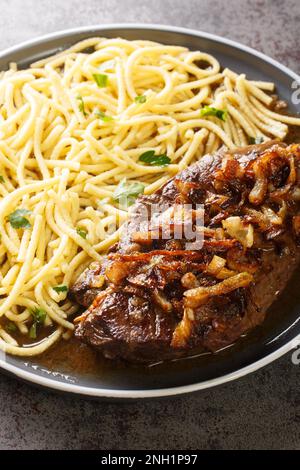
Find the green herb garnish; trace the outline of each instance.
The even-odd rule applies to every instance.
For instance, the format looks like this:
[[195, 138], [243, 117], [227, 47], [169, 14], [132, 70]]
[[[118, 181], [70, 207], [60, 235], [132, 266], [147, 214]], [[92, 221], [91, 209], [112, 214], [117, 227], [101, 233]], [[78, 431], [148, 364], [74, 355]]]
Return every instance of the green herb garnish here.
[[226, 120], [228, 112], [226, 111], [228, 110], [223, 110], [208, 106], [204, 106], [200, 111], [200, 115], [201, 117], [206, 116], [214, 116], [224, 121]]
[[1, 174], [0, 176], [0, 182], [4, 183], [5, 181], [3, 176]]
[[263, 137], [259, 137], [253, 138], [255, 137], [249, 137], [249, 144], [251, 145], [260, 144], [264, 142], [264, 138]]
[[95, 114], [99, 119], [100, 119], [105, 122], [109, 122], [114, 120], [115, 119], [111, 116], [109, 116], [105, 115], [105, 113], [101, 111], [97, 110], [96, 109]]
[[93, 77], [99, 88], [103, 88], [107, 86], [108, 82], [108, 76], [105, 74], [93, 74]]
[[145, 95], [140, 95], [136, 96], [134, 100], [137, 104], [141, 104], [145, 103], [147, 99]]
[[35, 308], [30, 310], [33, 320], [33, 322], [30, 328], [29, 333], [29, 337], [33, 339], [37, 338], [37, 327], [44, 324], [46, 317], [46, 311], [40, 308]]
[[29, 332], [29, 336], [31, 339], [35, 339], [37, 336], [37, 323], [33, 323], [30, 328]]
[[77, 98], [78, 101], [79, 99], [79, 111], [82, 112], [85, 117], [89, 116], [88, 115], [87, 111], [86, 113], [84, 101], [82, 97], [83, 96], [78, 95]]
[[155, 151], [154, 150], [150, 150], [143, 153], [139, 158], [139, 160], [152, 166], [156, 165], [157, 166], [163, 166], [167, 165], [171, 163], [171, 159], [165, 154], [163, 154], [155, 155]]
[[9, 322], [6, 326], [6, 330], [10, 333], [13, 333], [17, 331], [17, 327], [16, 326], [13, 322]]
[[12, 227], [17, 229], [22, 228], [29, 228], [31, 227], [31, 223], [29, 221], [26, 217], [23, 216], [28, 215], [32, 212], [31, 211], [26, 209], [18, 209], [12, 213], [8, 216], [9, 221]]
[[87, 237], [87, 231], [84, 229], [80, 227], [79, 226], [76, 230], [77, 234], [81, 236], [84, 239], [88, 238]]
[[53, 287], [53, 291], [54, 289], [57, 293], [66, 292], [68, 291], [68, 287], [65, 285], [59, 285], [61, 286], [57, 286]]
[[113, 195], [113, 199], [118, 202], [124, 207], [132, 205], [137, 197], [144, 192], [145, 186], [145, 185], [139, 182], [134, 182], [130, 184], [126, 184], [126, 178], [124, 178], [119, 184], [115, 191]]

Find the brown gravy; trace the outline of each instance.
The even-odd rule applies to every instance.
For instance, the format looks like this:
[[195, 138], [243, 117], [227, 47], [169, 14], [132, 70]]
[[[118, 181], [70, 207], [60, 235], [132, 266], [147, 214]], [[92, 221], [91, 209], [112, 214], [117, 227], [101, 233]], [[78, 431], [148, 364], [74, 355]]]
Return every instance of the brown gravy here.
[[101, 377], [103, 379], [122, 373], [147, 376], [179, 372], [188, 369], [199, 368], [216, 365], [220, 361], [235, 357], [250, 347], [267, 345], [277, 336], [281, 336], [297, 318], [295, 314], [295, 306], [300, 306], [300, 291], [298, 287], [300, 282], [300, 268], [294, 274], [283, 292], [275, 301], [270, 308], [263, 324], [257, 327], [247, 335], [231, 346], [217, 353], [200, 353], [196, 356], [147, 366], [129, 364], [120, 360], [108, 360], [91, 348], [73, 338], [67, 341], [61, 340], [42, 355], [34, 358], [34, 362], [49, 370], [79, 376]]

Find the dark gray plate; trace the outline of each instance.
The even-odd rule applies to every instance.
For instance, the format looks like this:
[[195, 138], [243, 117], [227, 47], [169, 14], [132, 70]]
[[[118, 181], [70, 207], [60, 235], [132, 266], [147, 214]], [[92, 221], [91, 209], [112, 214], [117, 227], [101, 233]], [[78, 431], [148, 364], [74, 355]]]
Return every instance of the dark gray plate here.
[[[235, 345], [216, 355], [209, 355], [147, 368], [135, 367], [99, 360], [99, 368], [95, 371], [83, 372], [66, 365], [65, 361], [54, 357], [50, 366], [37, 359], [12, 357], [0, 352], [0, 368], [24, 380], [46, 387], [66, 392], [94, 397], [119, 398], [139, 398], [167, 396], [190, 392], [217, 385], [235, 379], [253, 371], [271, 362], [297, 345], [297, 337], [300, 333], [299, 312], [300, 300], [299, 277], [296, 273], [284, 293], [273, 305], [265, 323]], [[299, 108], [291, 102], [292, 84], [295, 80], [300, 84], [300, 78], [290, 70], [259, 52], [226, 39], [200, 32], [174, 27], [155, 25], [105, 25], [79, 28], [48, 35], [6, 50], [0, 54], [0, 70], [6, 69], [9, 62], [17, 62], [20, 67], [25, 67], [36, 60], [50, 55], [64, 49], [80, 40], [97, 35], [109, 37], [122, 37], [128, 39], [146, 39], [174, 45], [180, 45], [212, 54], [218, 59], [223, 67], [228, 67], [240, 73], [246, 73], [249, 78], [259, 80], [269, 80], [276, 84], [277, 93], [290, 104], [290, 112], [299, 113]]]

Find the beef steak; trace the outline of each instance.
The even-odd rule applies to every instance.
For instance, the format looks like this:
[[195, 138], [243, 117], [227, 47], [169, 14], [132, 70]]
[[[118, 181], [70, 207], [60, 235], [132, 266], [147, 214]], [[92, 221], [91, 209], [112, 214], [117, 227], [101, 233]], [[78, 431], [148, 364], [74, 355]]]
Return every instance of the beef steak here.
[[[109, 358], [119, 357], [134, 362], [150, 362], [190, 355], [199, 350], [216, 351], [234, 342], [242, 335], [263, 321], [267, 310], [278, 293], [282, 291], [299, 262], [300, 210], [300, 145], [287, 145], [274, 141], [259, 145], [251, 146], [231, 152], [222, 149], [213, 155], [207, 155], [171, 180], [152, 195], [139, 197], [126, 224], [120, 241], [103, 259], [101, 263], [95, 263], [82, 274], [71, 290], [70, 296], [87, 309], [76, 321], [75, 337], [96, 348]], [[184, 218], [175, 219], [176, 208], [188, 205], [194, 229], [203, 233], [203, 246], [199, 249], [190, 248], [191, 240], [184, 236], [180, 239], [173, 236], [175, 227], [185, 223]], [[204, 225], [196, 228], [198, 204], [204, 207]], [[155, 205], [163, 211], [158, 223], [152, 220], [151, 208]], [[146, 229], [141, 227], [139, 215], [144, 211], [151, 225]], [[164, 225], [169, 227], [171, 236], [167, 239], [162, 237]]]

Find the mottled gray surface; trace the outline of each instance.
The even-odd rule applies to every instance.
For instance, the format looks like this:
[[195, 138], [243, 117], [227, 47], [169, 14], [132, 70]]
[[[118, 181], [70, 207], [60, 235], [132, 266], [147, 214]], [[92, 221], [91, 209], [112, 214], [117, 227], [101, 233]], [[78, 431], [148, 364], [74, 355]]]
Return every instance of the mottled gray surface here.
[[[238, 381], [190, 396], [154, 402], [137, 402], [130, 404], [111, 404], [85, 401], [37, 390], [1, 375], [0, 380], [0, 449], [154, 449], [161, 448], [208, 449], [219, 448], [300, 449], [300, 399], [298, 393], [300, 378], [300, 366], [293, 366], [289, 354], [268, 367]], [[1, 0], [0, 29], [0, 49], [26, 39], [56, 30], [88, 24], [120, 22], [152, 22], [185, 26], [223, 35], [259, 49], [289, 66], [300, 73], [300, 42], [299, 38], [300, 0], [247, 0], [75, 0]]]

